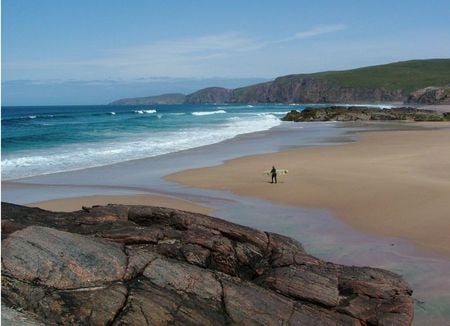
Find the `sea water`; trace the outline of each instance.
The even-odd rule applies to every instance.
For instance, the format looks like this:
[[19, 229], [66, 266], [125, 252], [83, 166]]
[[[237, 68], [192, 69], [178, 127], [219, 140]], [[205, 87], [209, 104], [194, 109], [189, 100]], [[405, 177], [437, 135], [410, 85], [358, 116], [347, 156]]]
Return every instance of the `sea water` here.
[[[220, 142], [242, 134], [266, 130], [281, 124], [280, 118], [294, 107], [289, 105], [157, 105], [123, 106], [98, 105], [94, 106], [51, 106], [29, 107], [2, 107], [1, 125], [2, 157], [1, 163], [2, 171], [2, 180], [7, 180], [52, 173], [75, 170], [165, 154]], [[303, 106], [295, 106], [297, 110]]]

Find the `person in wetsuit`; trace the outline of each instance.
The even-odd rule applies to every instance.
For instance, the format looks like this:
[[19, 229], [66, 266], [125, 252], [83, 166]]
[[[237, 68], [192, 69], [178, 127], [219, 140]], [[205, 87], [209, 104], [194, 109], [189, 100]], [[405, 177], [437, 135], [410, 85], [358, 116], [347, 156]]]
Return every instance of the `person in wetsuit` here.
[[270, 172], [271, 174], [271, 179], [272, 179], [271, 183], [275, 183], [273, 182], [277, 183], [277, 172], [275, 166], [273, 166]]

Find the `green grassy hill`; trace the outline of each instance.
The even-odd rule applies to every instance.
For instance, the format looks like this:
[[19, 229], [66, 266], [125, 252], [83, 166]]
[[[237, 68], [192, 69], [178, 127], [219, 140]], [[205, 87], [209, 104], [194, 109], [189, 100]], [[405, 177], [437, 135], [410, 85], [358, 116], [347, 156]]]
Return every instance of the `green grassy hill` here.
[[[450, 59], [427, 59], [406, 61], [342, 71], [328, 71], [309, 74], [296, 74], [279, 77], [272, 81], [239, 88], [232, 90], [216, 87], [206, 88], [189, 95], [177, 94], [169, 94], [170, 100], [165, 96], [129, 99], [123, 99], [112, 103], [115, 104], [178, 103], [222, 103], [226, 102], [235, 103], [344, 103], [395, 102], [407, 100], [412, 92], [431, 86], [440, 87], [450, 85]], [[434, 101], [436, 97], [426, 95], [425, 101]], [[447, 98], [438, 101], [448, 101]]]
[[304, 74], [290, 75], [277, 78], [277, 82], [284, 83], [290, 83], [300, 79], [309, 78], [328, 80], [335, 82], [342, 86], [357, 88], [383, 88], [390, 90], [401, 89], [406, 94], [423, 87], [432, 86], [442, 86], [450, 84], [450, 59], [428, 59], [426, 60], [414, 60], [360, 68], [343, 71], [329, 71], [310, 74]]

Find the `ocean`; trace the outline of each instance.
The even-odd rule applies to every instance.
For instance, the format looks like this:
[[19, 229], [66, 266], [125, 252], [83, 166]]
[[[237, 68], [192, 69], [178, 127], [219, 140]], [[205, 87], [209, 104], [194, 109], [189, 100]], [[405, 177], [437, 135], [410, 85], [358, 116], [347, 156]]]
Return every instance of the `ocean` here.
[[220, 142], [242, 134], [267, 130], [281, 124], [280, 118], [292, 108], [300, 109], [302, 106], [275, 104], [271, 105], [162, 105], [116, 106], [105, 105], [83, 106], [1, 107], [2, 180], [7, 180], [106, 165], [136, 159], [161, 155]]

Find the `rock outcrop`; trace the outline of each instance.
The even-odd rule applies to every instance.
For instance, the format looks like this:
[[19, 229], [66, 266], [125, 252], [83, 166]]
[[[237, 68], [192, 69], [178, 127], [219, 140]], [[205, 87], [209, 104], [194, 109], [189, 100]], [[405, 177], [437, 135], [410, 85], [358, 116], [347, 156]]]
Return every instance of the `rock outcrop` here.
[[315, 108], [306, 108], [302, 111], [292, 110], [285, 115], [282, 119], [284, 121], [304, 122], [317, 121], [358, 121], [381, 120], [397, 120], [420, 121], [450, 121], [450, 113], [446, 113], [429, 110], [425, 110], [406, 107], [387, 109], [372, 108], [356, 106], [352, 107], [342, 106], [329, 106], [331, 107]]
[[326, 262], [307, 254], [298, 241], [273, 233], [260, 231], [208, 216], [159, 207], [113, 205], [93, 207], [70, 213], [59, 213], [2, 203], [2, 303], [11, 308], [18, 308], [35, 316], [47, 324], [137, 325], [170, 324], [191, 325], [270, 325], [275, 324], [312, 325], [411, 325], [413, 317], [412, 291], [399, 275], [383, 270], [366, 267], [349, 267]]
[[450, 86], [446, 86], [444, 87], [427, 87], [416, 91], [410, 94], [405, 103], [417, 104], [430, 105], [435, 105], [450, 104]]

